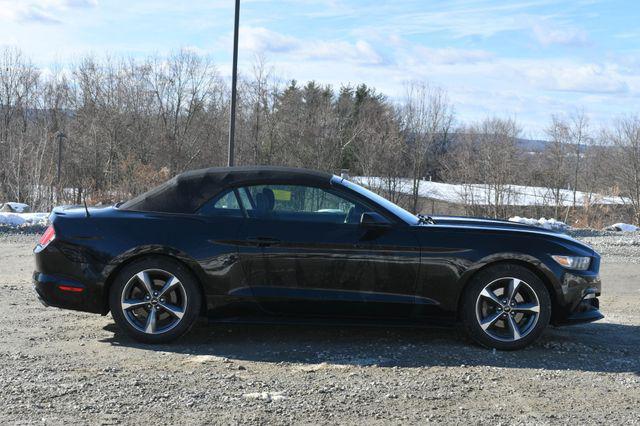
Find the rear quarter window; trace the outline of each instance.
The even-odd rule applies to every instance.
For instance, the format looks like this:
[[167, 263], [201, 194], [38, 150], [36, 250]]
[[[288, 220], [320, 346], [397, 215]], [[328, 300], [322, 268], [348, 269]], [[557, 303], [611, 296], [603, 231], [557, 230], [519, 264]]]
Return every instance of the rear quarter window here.
[[244, 216], [234, 191], [232, 190], [228, 190], [204, 204], [198, 211], [198, 214], [205, 216], [219, 216], [240, 217]]

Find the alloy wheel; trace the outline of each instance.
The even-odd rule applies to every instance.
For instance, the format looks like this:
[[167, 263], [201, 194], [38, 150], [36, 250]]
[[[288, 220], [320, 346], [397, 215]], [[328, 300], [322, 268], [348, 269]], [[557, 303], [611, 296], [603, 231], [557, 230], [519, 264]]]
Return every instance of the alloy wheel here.
[[188, 301], [184, 286], [176, 276], [169, 272], [159, 269], [149, 269], [138, 272], [130, 278], [124, 287], [121, 296], [121, 308], [127, 322], [136, 329], [147, 334], [159, 334], [167, 332], [177, 326], [181, 321], [186, 311]]
[[482, 330], [493, 339], [506, 342], [513, 342], [524, 338], [536, 327], [540, 314], [540, 302], [537, 295], [531, 286], [524, 281], [513, 277], [504, 277], [495, 280], [486, 285], [480, 293], [476, 301], [476, 318]]

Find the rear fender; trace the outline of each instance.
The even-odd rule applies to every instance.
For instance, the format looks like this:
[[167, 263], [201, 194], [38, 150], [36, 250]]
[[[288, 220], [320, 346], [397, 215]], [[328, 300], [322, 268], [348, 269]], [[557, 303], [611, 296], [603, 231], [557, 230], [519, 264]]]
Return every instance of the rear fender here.
[[108, 297], [111, 286], [121, 269], [131, 262], [144, 257], [151, 256], [165, 256], [179, 261], [185, 265], [194, 275], [203, 293], [202, 296], [205, 297], [203, 282], [205, 282], [205, 274], [198, 262], [183, 252], [175, 248], [158, 245], [144, 245], [129, 250], [113, 258], [109, 264], [105, 266], [103, 273], [103, 294], [102, 296], [105, 315], [108, 311]]

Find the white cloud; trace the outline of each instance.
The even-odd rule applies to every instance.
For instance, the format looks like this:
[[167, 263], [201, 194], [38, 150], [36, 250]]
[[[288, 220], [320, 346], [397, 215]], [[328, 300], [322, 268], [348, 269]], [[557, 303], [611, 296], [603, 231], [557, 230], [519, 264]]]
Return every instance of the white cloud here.
[[260, 27], [242, 27], [240, 30], [239, 49], [255, 53], [278, 54], [286, 54], [291, 55], [301, 60], [346, 61], [370, 64], [380, 64], [384, 62], [382, 55], [368, 42], [364, 40], [357, 40], [353, 42], [338, 40], [306, 40], [286, 35]]
[[342, 41], [316, 41], [305, 43], [298, 52], [304, 58], [332, 61], [348, 61], [366, 64], [380, 64], [384, 62], [383, 57], [375, 49], [371, 44], [363, 40], [358, 40], [353, 43]]
[[431, 63], [447, 65], [464, 64], [474, 63], [488, 61], [494, 58], [494, 55], [490, 52], [483, 50], [474, 50], [451, 48], [431, 48], [423, 46], [417, 46], [414, 50], [419, 57], [419, 58]]
[[[403, 36], [443, 33], [455, 38], [469, 38], [473, 37], [488, 38], [503, 33], [530, 29], [533, 23], [553, 18], [549, 15], [538, 11], [536, 7], [548, 4], [554, 0], [534, 0], [499, 2], [487, 0], [455, 1], [451, 0], [443, 3], [420, 1], [418, 7], [414, 1], [413, 7], [406, 7], [404, 2], [388, 2], [384, 5], [376, 6], [374, 11], [366, 11], [372, 14], [367, 25], [359, 28], [359, 31], [379, 31], [383, 33], [405, 35]], [[359, 16], [363, 12], [355, 9], [354, 16]]]
[[548, 90], [602, 94], [620, 94], [629, 92], [629, 86], [624, 77], [615, 65], [587, 64], [579, 64], [563, 65], [551, 64], [525, 70], [531, 81], [537, 86], [543, 89]]
[[[408, 0], [401, 2], [368, 2], [366, 7], [354, 0], [242, 0], [240, 62], [241, 73], [250, 69], [256, 53], [263, 53], [281, 78], [302, 81], [312, 80], [333, 85], [366, 83], [393, 99], [402, 95], [406, 80], [423, 80], [447, 90], [462, 121], [475, 120], [488, 115], [515, 116], [526, 129], [537, 131], [544, 128], [549, 115], [579, 106], [603, 118], [636, 110], [640, 97], [640, 51], [633, 42], [640, 32], [631, 24], [609, 29], [608, 23], [585, 16], [586, 8], [596, 13], [595, 7], [579, 7], [573, 2], [558, 3], [554, 0], [517, 0], [506, 2], [491, 0], [450, 0], [443, 2]], [[230, 69], [233, 2], [228, 0], [111, 0], [98, 2], [94, 0], [0, 0], [0, 43], [17, 45], [40, 66], [69, 63], [87, 53], [142, 56], [156, 53], [162, 55], [173, 49], [184, 47], [215, 59], [221, 74], [228, 76]], [[543, 48], [549, 46], [586, 46], [591, 48], [578, 50]]]
[[62, 22], [52, 14], [46, 12], [37, 8], [31, 8], [23, 11], [18, 15], [18, 19], [23, 22], [31, 22], [45, 24], [59, 24]]
[[22, 0], [18, 1], [14, 0], [0, 0], [0, 21], [17, 22], [27, 22], [46, 24], [57, 24], [62, 22], [61, 15], [71, 9], [84, 8], [89, 8], [97, 6], [97, 0]]
[[621, 39], [635, 39], [640, 38], [640, 31], [627, 31], [619, 33], [612, 35], [616, 38]]
[[73, 8], [81, 8], [94, 7], [98, 5], [98, 0], [66, 0], [66, 3], [68, 7]]
[[[409, 43], [398, 36], [378, 37], [372, 37], [375, 42], [361, 38], [351, 41], [296, 38], [261, 27], [241, 27], [239, 49], [256, 53], [280, 55], [290, 55], [299, 60], [313, 60], [335, 62], [337, 67], [339, 63], [348, 62], [365, 65], [396, 65], [397, 63], [450, 65], [475, 63], [489, 61], [494, 58], [493, 53], [479, 49], [435, 48]], [[388, 56], [381, 52], [386, 48], [392, 52]], [[225, 36], [225, 45], [229, 43], [229, 38]]]
[[557, 28], [539, 24], [533, 25], [533, 33], [536, 40], [541, 44], [545, 46], [555, 45], [576, 46], [584, 46], [589, 44], [589, 39], [586, 31], [578, 28], [567, 27], [565, 28]]
[[298, 48], [300, 43], [297, 39], [260, 27], [240, 27], [239, 46], [240, 49], [254, 52], [269, 53], [275, 53], [288, 52]]

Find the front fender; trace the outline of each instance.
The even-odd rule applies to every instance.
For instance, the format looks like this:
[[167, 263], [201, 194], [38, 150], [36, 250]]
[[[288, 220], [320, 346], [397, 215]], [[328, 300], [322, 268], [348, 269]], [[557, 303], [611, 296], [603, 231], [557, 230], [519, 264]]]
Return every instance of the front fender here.
[[549, 291], [552, 301], [555, 305], [560, 303], [559, 297], [562, 293], [562, 284], [552, 269], [546, 263], [534, 256], [520, 252], [503, 252], [496, 253], [486, 256], [470, 265], [466, 271], [460, 277], [460, 291], [458, 299], [458, 306], [459, 306], [466, 288], [469, 282], [475, 274], [484, 269], [502, 263], [507, 263], [518, 264], [527, 268], [537, 275], [543, 282]]

